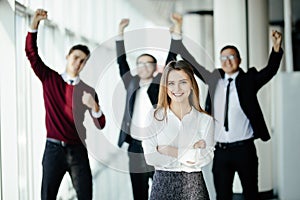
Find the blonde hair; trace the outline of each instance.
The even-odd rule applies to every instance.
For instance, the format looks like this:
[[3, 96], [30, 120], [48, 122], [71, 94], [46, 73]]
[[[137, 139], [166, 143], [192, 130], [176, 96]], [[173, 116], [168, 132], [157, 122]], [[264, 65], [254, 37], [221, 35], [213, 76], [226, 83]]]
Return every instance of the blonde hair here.
[[[171, 102], [171, 98], [168, 96], [167, 87], [169, 73], [174, 70], [179, 71], [183, 70], [182, 71], [187, 74], [190, 80], [192, 89], [189, 97], [189, 101], [192, 106], [197, 110], [200, 112], [206, 112], [201, 108], [200, 104], [199, 95], [199, 90], [198, 85], [195, 79], [193, 70], [191, 66], [186, 62], [182, 60], [178, 60], [180, 61], [172, 61], [168, 63], [163, 72], [162, 75], [160, 82], [158, 101], [157, 107], [154, 112], [154, 116], [158, 121], [162, 121], [166, 118], [166, 114], [167, 110], [169, 107]], [[163, 114], [161, 118], [159, 117], [158, 112], [163, 110]]]

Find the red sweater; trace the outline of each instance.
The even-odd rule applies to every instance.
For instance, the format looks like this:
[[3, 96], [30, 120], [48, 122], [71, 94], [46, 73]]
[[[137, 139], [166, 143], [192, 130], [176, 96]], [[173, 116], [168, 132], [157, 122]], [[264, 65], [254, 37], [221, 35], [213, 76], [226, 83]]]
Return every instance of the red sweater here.
[[[83, 125], [84, 115], [87, 110], [91, 113], [91, 111], [87, 106], [82, 103], [83, 90], [93, 95], [98, 104], [98, 98], [94, 89], [82, 81], [80, 81], [77, 85], [73, 86], [66, 83], [63, 79], [60, 74], [46, 66], [38, 54], [38, 50], [36, 42], [37, 38], [37, 33], [28, 33], [26, 40], [26, 46], [25, 48], [26, 54], [31, 64], [33, 70], [37, 77], [41, 80], [43, 87], [44, 102], [46, 113], [46, 123], [47, 137], [57, 139], [68, 143], [75, 144], [83, 142], [86, 138], [86, 130]], [[103, 113], [100, 118], [96, 118], [92, 117], [97, 128], [102, 129], [105, 125], [105, 117]]]

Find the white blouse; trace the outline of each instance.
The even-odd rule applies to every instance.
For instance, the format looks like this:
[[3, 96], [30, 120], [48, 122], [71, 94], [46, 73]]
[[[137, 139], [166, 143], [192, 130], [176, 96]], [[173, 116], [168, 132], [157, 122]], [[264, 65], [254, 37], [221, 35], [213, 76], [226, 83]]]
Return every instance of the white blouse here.
[[[163, 121], [159, 121], [154, 118], [154, 110], [150, 113], [149, 120], [151, 124], [145, 131], [144, 137], [141, 138], [145, 156], [146, 162], [150, 165], [154, 166], [156, 170], [173, 171], [181, 171], [190, 172], [201, 171], [201, 167], [206, 165], [212, 161], [214, 153], [214, 120], [210, 115], [197, 111], [193, 106], [191, 112], [185, 115], [181, 121], [169, 108], [167, 111], [167, 116]], [[177, 158], [161, 154], [157, 150], [157, 145], [169, 145], [178, 148], [178, 156]], [[193, 145], [201, 139], [204, 140], [206, 144], [206, 148], [202, 149], [198, 148], [194, 150]], [[163, 112], [161, 109], [158, 113], [158, 117], [163, 116]], [[193, 162], [193, 164], [188, 163], [188, 161]]]

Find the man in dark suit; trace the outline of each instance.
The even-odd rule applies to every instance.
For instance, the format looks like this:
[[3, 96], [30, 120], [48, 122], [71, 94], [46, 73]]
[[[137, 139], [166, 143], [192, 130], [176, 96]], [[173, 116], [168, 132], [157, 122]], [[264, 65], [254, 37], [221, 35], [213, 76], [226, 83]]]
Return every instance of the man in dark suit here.
[[[257, 98], [257, 94], [260, 88], [264, 86], [278, 71], [283, 53], [281, 46], [282, 38], [281, 33], [273, 30], [272, 35], [273, 47], [266, 67], [259, 71], [254, 67], [245, 72], [240, 67], [241, 59], [238, 49], [234, 46], [229, 45], [222, 48], [220, 52], [220, 59], [222, 68], [216, 69], [212, 72], [208, 71], [195, 60], [183, 44], [181, 39], [176, 41], [176, 52], [180, 55], [194, 67], [197, 76], [209, 86], [209, 94], [206, 103], [206, 110], [212, 114], [216, 120], [215, 135], [216, 145], [215, 154], [213, 162], [213, 170], [214, 182], [218, 200], [232, 200], [232, 185], [235, 172], [238, 173], [243, 189], [243, 194], [246, 200], [255, 200], [259, 199], [258, 190], [258, 160], [254, 140], [259, 138], [264, 141], [270, 140], [270, 136]], [[174, 15], [174, 19], [175, 31], [181, 33], [182, 19], [181, 15]]]
[[[155, 108], [158, 100], [159, 84], [161, 77], [161, 73], [159, 73], [154, 77], [153, 75], [156, 70], [157, 61], [154, 56], [147, 54], [140, 55], [137, 59], [136, 65], [137, 75], [132, 76], [126, 57], [123, 35], [125, 27], [127, 27], [129, 23], [129, 19], [122, 19], [119, 25], [119, 34], [116, 41], [117, 61], [119, 65], [120, 75], [124, 84], [127, 93], [126, 96], [126, 105], [119, 137], [118, 146], [121, 147], [125, 141], [129, 144], [128, 150], [129, 162], [129, 167], [132, 186], [134, 199], [137, 200], [148, 200], [148, 191], [149, 187], [148, 183], [149, 179], [153, 177], [154, 170], [153, 166], [147, 165], [144, 156], [140, 138], [140, 134], [142, 134], [142, 129], [147, 126], [146, 117], [147, 113], [153, 108]], [[167, 63], [176, 56], [169, 51]]]

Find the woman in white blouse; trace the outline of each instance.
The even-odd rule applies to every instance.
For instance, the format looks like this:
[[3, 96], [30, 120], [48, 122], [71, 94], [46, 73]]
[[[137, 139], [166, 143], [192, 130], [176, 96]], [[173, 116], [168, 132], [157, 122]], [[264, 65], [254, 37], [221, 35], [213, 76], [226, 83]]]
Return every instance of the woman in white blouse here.
[[144, 133], [142, 145], [143, 145], [146, 162], [155, 167], [155, 172], [151, 191], [150, 200], [156, 200], [160, 199], [167, 200], [182, 200], [191, 199], [195, 200], [199, 199], [204, 200], [209, 199], [208, 193], [202, 173], [201, 168], [212, 161], [214, 148], [214, 122], [213, 118], [201, 109], [199, 101], [199, 91], [192, 68], [184, 61], [172, 61], [165, 68], [161, 79], [158, 103], [157, 107], [149, 116], [149, 126]]

